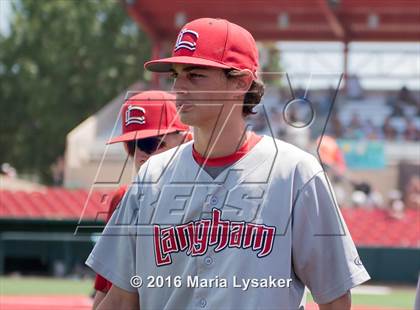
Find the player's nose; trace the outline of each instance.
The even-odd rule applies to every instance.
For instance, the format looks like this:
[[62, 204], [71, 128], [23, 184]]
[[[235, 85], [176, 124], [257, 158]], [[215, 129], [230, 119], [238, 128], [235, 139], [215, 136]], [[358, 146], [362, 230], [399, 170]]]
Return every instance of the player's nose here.
[[172, 87], [173, 92], [176, 96], [176, 102], [175, 102], [178, 109], [182, 104], [186, 100], [188, 92], [186, 87], [184, 83], [183, 85], [183, 82], [177, 82], [179, 81], [178, 79], [174, 82], [173, 89]]
[[185, 80], [186, 80], [183, 76], [179, 75], [174, 81], [172, 86], [172, 90], [177, 93], [180, 92], [180, 93], [188, 91], [187, 90], [187, 85]]

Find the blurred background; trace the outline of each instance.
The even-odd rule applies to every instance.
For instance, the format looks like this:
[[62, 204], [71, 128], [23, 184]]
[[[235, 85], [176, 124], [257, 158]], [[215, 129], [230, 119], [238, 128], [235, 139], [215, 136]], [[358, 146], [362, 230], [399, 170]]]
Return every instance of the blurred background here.
[[420, 3], [415, 0], [286, 0], [234, 1], [92, 0], [0, 0], [0, 103], [1, 107], [0, 158], [0, 309], [50, 309], [63, 308], [86, 309], [90, 307], [93, 275], [83, 264], [102, 228], [112, 193], [121, 185], [129, 183], [135, 172], [121, 145], [106, 146], [105, 142], [120, 131], [119, 110], [128, 92], [152, 89], [171, 90], [168, 76], [145, 73], [142, 65], [147, 59], [170, 55], [179, 28], [190, 20], [201, 17], [222, 17], [241, 25], [250, 31], [258, 42], [261, 66], [259, 75], [266, 85], [266, 92], [256, 114], [247, 120], [253, 130], [297, 145], [319, 157], [333, 184], [339, 205], [364, 263], [372, 278], [369, 284], [355, 290], [353, 299], [356, 309], [409, 309], [413, 307], [415, 287], [420, 269], [420, 72]]

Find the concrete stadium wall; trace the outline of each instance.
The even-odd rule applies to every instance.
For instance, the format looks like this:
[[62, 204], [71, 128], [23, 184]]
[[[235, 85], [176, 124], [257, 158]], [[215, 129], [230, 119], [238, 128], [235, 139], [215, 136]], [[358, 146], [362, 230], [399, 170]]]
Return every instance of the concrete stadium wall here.
[[387, 283], [412, 284], [416, 284], [420, 270], [420, 248], [377, 248], [362, 247], [358, 248], [359, 254], [364, 265], [374, 282]]

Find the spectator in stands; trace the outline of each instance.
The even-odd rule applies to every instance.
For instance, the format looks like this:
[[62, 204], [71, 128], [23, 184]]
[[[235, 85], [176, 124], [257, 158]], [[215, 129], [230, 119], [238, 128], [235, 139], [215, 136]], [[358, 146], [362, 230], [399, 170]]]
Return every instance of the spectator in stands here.
[[351, 194], [351, 197], [352, 207], [357, 208], [362, 207], [366, 205], [367, 198], [366, 194], [362, 191], [356, 190]]
[[393, 140], [397, 137], [397, 133], [396, 129], [392, 126], [391, 122], [391, 118], [389, 115], [384, 121], [382, 128], [383, 135], [386, 140]]
[[420, 211], [420, 177], [416, 175], [415, 175], [410, 178], [410, 179], [407, 185], [404, 197], [404, 202], [407, 208], [419, 209]]
[[404, 106], [403, 102], [397, 100], [395, 101], [391, 101], [392, 112], [391, 115], [393, 117], [400, 117], [404, 115], [404, 111], [403, 106]]
[[335, 112], [332, 116], [330, 121], [331, 127], [330, 131], [331, 135], [335, 137], [336, 138], [342, 138], [344, 135], [344, 129], [342, 124], [337, 114]]
[[398, 190], [391, 190], [388, 195], [388, 204], [390, 207], [389, 212], [389, 216], [394, 219], [402, 219], [404, 216], [404, 212], [405, 206], [403, 201], [402, 200], [402, 196], [400, 191]]
[[347, 130], [346, 130], [344, 134], [345, 138], [352, 139], [359, 139], [364, 137], [363, 126], [362, 128], [362, 123], [358, 115], [359, 114], [353, 114], [353, 115]]
[[350, 122], [350, 127], [354, 129], [360, 129], [361, 127], [361, 121], [359, 115], [355, 113], [355, 114], [352, 115], [352, 118]]
[[332, 107], [332, 104], [334, 100], [336, 93], [336, 89], [331, 86], [330, 86], [327, 91], [327, 92], [324, 97], [319, 100], [319, 104], [314, 105], [317, 109], [316, 110], [318, 115], [322, 117], [327, 115]]
[[378, 208], [383, 208], [383, 198], [379, 191], [375, 190], [372, 185], [367, 182], [354, 182], [353, 187], [354, 193], [353, 191], [352, 198], [353, 206], [365, 208], [369, 209]]
[[[315, 139], [321, 134], [324, 129], [325, 124], [330, 111], [333, 107], [333, 103], [335, 95], [335, 90], [330, 86], [326, 92], [321, 95], [315, 97], [311, 99], [313, 112], [306, 107], [306, 112], [311, 112], [311, 114], [307, 113], [305, 116], [305, 120], [309, 120], [309, 117], [313, 116], [312, 112], [316, 114], [310, 127], [311, 131], [311, 139]], [[327, 133], [332, 136], [336, 136], [332, 131], [332, 125], [331, 127], [332, 120], [332, 116], [328, 122]]]
[[337, 201], [340, 207], [344, 206], [346, 202], [346, 192], [344, 187], [345, 175], [347, 168], [343, 152], [342, 151], [334, 138], [328, 135], [324, 135], [321, 141], [321, 135], [316, 141], [316, 145], [319, 145], [318, 153], [323, 166], [324, 170], [328, 175], [333, 185]]
[[323, 165], [330, 173], [333, 178], [331, 179], [341, 179], [345, 172], [346, 172], [347, 168], [343, 152], [342, 151], [334, 138], [328, 135], [324, 135], [321, 141], [321, 137], [318, 137], [316, 144], [319, 145], [319, 151], [318, 151], [321, 161]]
[[346, 81], [346, 83], [347, 97], [351, 99], [362, 99], [364, 96], [363, 89], [359, 80], [358, 76], [353, 74], [354, 75], [349, 75]]
[[370, 119], [367, 119], [363, 124], [363, 126], [362, 131], [363, 131], [366, 138], [370, 140], [374, 140], [380, 138], [381, 135], [378, 129], [373, 123]]
[[420, 104], [418, 101], [409, 90], [406, 86], [403, 86], [398, 93], [396, 98], [390, 100], [389, 104], [392, 108], [392, 112], [391, 116], [395, 117], [399, 117], [404, 115], [404, 109], [409, 106], [410, 106], [417, 109], [417, 113], [420, 113]]
[[400, 90], [397, 96], [397, 101], [401, 102], [404, 104], [408, 105], [417, 106], [418, 104], [417, 100], [406, 86], [403, 86]]
[[406, 122], [404, 133], [404, 138], [409, 141], [416, 141], [420, 139], [420, 129], [417, 128], [412, 118], [405, 118]]

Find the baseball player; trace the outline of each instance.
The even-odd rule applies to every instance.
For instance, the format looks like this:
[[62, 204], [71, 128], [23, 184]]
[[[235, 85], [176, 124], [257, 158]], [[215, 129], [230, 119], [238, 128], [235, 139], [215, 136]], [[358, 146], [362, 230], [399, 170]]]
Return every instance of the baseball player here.
[[330, 190], [329, 182], [316, 158], [294, 146], [268, 136], [260, 136], [247, 129], [245, 119], [259, 102], [263, 94], [263, 86], [257, 77], [258, 57], [256, 44], [251, 34], [243, 28], [226, 20], [203, 18], [187, 23], [180, 31], [170, 58], [150, 61], [145, 64], [146, 69], [158, 72], [172, 72], [181, 121], [193, 127], [194, 140], [152, 157], [141, 167], [137, 178], [125, 195], [118, 210], [112, 217], [86, 263], [97, 272], [114, 284], [99, 309], [167, 309], [305, 309], [305, 286], [309, 289], [321, 309], [351, 309], [350, 289], [368, 280], [369, 276], [359, 259], [356, 249]]
[[[181, 122], [178, 117], [175, 105], [175, 96], [163, 91], [148, 91], [139, 93], [126, 100], [121, 109], [122, 123], [122, 135], [111, 139], [107, 144], [123, 142], [126, 152], [134, 161], [135, 166], [138, 171], [142, 164], [152, 155], [157, 154], [177, 146], [186, 141], [191, 140], [191, 136], [188, 132], [188, 127]], [[113, 284], [98, 274], [95, 279], [94, 287], [96, 291], [93, 305], [93, 309], [97, 308]], [[111, 199], [106, 221], [108, 221], [118, 205], [126, 191], [127, 186], [123, 185], [116, 191]], [[163, 122], [161, 116], [165, 117]]]

